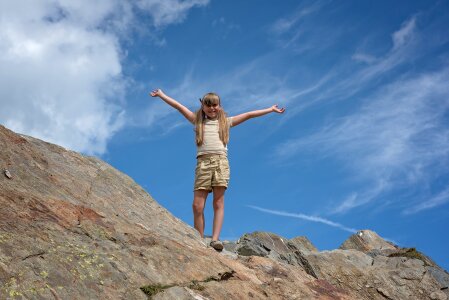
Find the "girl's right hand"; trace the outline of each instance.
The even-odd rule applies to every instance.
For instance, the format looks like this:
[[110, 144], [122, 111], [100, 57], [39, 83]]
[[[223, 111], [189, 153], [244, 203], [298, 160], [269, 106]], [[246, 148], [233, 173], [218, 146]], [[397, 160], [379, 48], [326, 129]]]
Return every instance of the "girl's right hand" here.
[[149, 94], [153, 97], [161, 97], [159, 96], [163, 95], [163, 93], [161, 89], [156, 89], [154, 90]]

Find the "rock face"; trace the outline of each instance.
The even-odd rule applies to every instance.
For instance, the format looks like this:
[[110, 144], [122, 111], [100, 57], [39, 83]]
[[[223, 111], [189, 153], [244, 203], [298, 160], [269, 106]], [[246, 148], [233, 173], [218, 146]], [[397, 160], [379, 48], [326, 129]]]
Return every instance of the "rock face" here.
[[362, 230], [352, 236], [343, 243], [340, 247], [340, 249], [347, 250], [351, 249], [358, 250], [363, 252], [367, 252], [373, 250], [392, 250], [393, 253], [398, 248], [391, 243], [386, 241], [374, 232], [369, 230]]
[[320, 252], [303, 236], [289, 240], [270, 233], [254, 233], [243, 236], [238, 243], [228, 243], [224, 252], [218, 253], [207, 246], [194, 229], [173, 216], [130, 178], [98, 159], [85, 156], [33, 138], [17, 134], [0, 125], [0, 294], [0, 299], [258, 299], [447, 299], [448, 274], [423, 255], [413, 249], [387, 248], [383, 239], [377, 236], [375, 243], [370, 240], [344, 243], [343, 249]]

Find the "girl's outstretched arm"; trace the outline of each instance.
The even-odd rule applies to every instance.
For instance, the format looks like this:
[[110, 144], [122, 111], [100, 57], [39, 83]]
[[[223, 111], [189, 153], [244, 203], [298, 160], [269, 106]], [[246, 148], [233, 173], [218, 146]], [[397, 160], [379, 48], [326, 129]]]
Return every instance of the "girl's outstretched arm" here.
[[232, 117], [232, 126], [236, 126], [249, 119], [262, 116], [272, 112], [280, 113], [284, 113], [285, 109], [286, 108], [279, 108], [276, 104], [271, 107], [264, 109], [247, 112], [239, 115], [235, 116]]
[[179, 111], [186, 119], [192, 123], [194, 122], [195, 118], [195, 114], [186, 107], [177, 101], [170, 97], [165, 94], [164, 93], [161, 89], [157, 89], [152, 91], [150, 94], [153, 97], [158, 97], [171, 106]]

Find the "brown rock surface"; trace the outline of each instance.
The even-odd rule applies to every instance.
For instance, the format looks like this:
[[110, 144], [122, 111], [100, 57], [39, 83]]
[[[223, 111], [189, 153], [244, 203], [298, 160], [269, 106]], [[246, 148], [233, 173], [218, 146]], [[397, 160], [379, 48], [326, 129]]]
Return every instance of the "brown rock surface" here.
[[[432, 291], [439, 291], [440, 287], [436, 281], [428, 274], [421, 261], [413, 259], [409, 260], [404, 258], [392, 257], [379, 257], [373, 258], [359, 251], [353, 250], [333, 250], [307, 256], [307, 259], [314, 269], [319, 278], [327, 279], [332, 284], [343, 289], [356, 291], [360, 299], [428, 299]], [[420, 290], [426, 292], [421, 294]]]
[[358, 251], [367, 252], [374, 249], [381, 250], [396, 250], [398, 247], [389, 242], [388, 242], [383, 239], [376, 233], [370, 230], [360, 230], [355, 234], [345, 241], [339, 248], [345, 250], [351, 249], [358, 250]]
[[341, 299], [349, 299], [350, 292], [328, 289], [321, 293], [320, 286], [329, 285], [309, 276], [299, 267], [284, 265], [266, 258], [257, 259], [258, 265], [252, 260], [234, 259], [216, 252], [205, 245], [194, 229], [173, 216], [131, 179], [97, 158], [82, 155], [31, 137], [19, 135], [0, 125], [0, 169], [9, 171], [11, 176], [0, 176], [0, 299], [147, 299], [142, 289], [162, 299], [202, 299], [240, 299], [245, 298], [296, 299], [298, 294], [303, 298], [330, 299], [328, 295], [342, 295]]
[[[377, 236], [374, 243], [365, 240], [353, 242], [357, 247], [319, 252], [304, 236], [289, 240], [270, 233], [257, 233], [246, 235], [248, 249], [262, 249], [260, 253], [240, 253], [243, 243], [234, 243], [228, 250], [218, 253], [206, 246], [195, 230], [172, 215], [131, 179], [97, 158], [88, 157], [30, 137], [20, 135], [0, 126], [0, 170], [4, 171], [0, 179], [0, 299], [146, 299], [150, 297], [156, 299], [445, 299], [449, 275], [424, 256], [419, 256], [415, 250], [394, 248], [385, 252], [385, 241]], [[252, 248], [251, 241], [258, 247]]]

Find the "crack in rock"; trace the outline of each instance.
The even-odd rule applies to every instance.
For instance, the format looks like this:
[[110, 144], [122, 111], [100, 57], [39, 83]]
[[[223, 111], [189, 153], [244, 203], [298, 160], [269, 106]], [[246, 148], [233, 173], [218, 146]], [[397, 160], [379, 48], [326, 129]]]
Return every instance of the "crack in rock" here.
[[178, 286], [181, 287], [193, 288], [198, 290], [202, 290], [205, 288], [199, 284], [214, 281], [218, 282], [222, 281], [226, 281], [233, 277], [235, 273], [233, 270], [229, 272], [219, 273], [215, 276], [211, 276], [203, 280], [197, 281], [199, 280], [193, 280], [189, 282], [185, 283], [181, 283], [177, 284], [177, 283], [161, 285], [163, 284], [157, 284], [140, 287], [140, 290], [148, 296], [148, 299], [151, 299], [155, 295], [165, 290], [166, 289]]
[[41, 252], [34, 254], [29, 255], [23, 258], [22, 257], [22, 261], [23, 261], [30, 258], [43, 255], [47, 253], [45, 251], [41, 251]]
[[388, 291], [384, 290], [386, 289], [381, 288], [377, 288], [377, 291], [380, 295], [389, 300], [393, 300], [389, 294]]

